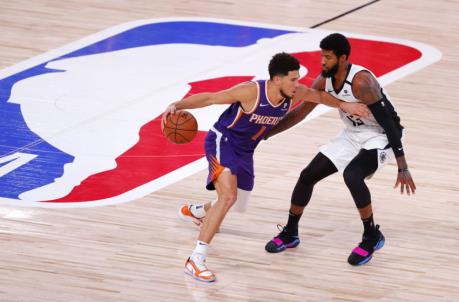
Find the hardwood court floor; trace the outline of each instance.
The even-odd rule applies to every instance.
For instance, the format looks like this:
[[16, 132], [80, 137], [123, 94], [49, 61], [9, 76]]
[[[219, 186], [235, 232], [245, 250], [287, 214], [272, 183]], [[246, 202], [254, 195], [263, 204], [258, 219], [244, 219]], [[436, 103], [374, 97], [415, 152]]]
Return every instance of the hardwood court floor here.
[[[395, 180], [395, 167], [391, 164], [369, 182], [374, 202], [375, 217], [387, 238], [386, 246], [365, 267], [351, 268], [346, 262], [347, 255], [361, 236], [361, 224], [350, 196], [338, 174], [317, 185], [310, 205], [303, 216], [300, 229], [302, 243], [297, 249], [278, 255], [264, 253], [264, 244], [277, 232], [276, 223], [285, 223], [290, 194], [299, 173], [317, 151], [317, 147], [336, 134], [342, 128], [336, 112], [328, 113], [262, 145], [256, 153], [256, 184], [247, 214], [231, 213], [213, 242], [209, 257], [209, 266], [217, 272], [219, 281], [213, 285], [194, 282], [183, 274], [183, 264], [195, 244], [196, 230], [176, 218], [177, 207], [186, 199], [208, 201], [214, 196], [203, 189], [204, 171], [136, 201], [115, 206], [81, 209], [47, 209], [0, 206], [0, 260], [0, 301], [457, 301], [459, 297], [459, 214], [458, 189], [459, 110], [456, 80], [459, 76], [459, 1], [406, 1], [384, 0], [325, 25], [320, 28], [414, 40], [434, 46], [444, 54], [442, 60], [388, 86], [408, 133], [406, 142], [407, 156], [418, 190], [415, 196], [400, 196], [392, 187]], [[0, 68], [5, 67], [117, 24], [139, 19], [170, 16], [200, 16], [308, 27], [365, 3], [360, 1], [122, 1], [36, 1], [0, 1]]]

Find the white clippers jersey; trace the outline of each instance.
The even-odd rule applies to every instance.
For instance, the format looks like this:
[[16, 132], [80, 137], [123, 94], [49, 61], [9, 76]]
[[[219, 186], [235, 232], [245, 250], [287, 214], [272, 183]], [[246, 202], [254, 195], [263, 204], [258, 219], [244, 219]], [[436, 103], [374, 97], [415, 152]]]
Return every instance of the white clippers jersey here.
[[[348, 74], [346, 78], [343, 86], [339, 92], [335, 91], [332, 84], [332, 78], [326, 78], [325, 91], [329, 93], [335, 97], [343, 101], [348, 102], [356, 102], [360, 101], [354, 97], [352, 90], [352, 82], [355, 75], [359, 72], [364, 70], [370, 72], [374, 76], [369, 70], [361, 66], [351, 64]], [[375, 119], [372, 114], [367, 118], [359, 118], [355, 116], [349, 114], [340, 109], [339, 110], [340, 116], [345, 125], [348, 130], [355, 131], [371, 131], [381, 133], [385, 132], [383, 129]], [[382, 91], [389, 101], [390, 100], [389, 96], [382, 87]]]

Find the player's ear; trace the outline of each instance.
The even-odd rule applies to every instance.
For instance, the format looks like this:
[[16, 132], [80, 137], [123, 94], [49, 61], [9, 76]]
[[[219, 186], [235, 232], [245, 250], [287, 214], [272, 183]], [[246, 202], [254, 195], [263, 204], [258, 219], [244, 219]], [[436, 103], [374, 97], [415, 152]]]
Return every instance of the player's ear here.
[[280, 85], [282, 80], [282, 76], [280, 75], [276, 75], [274, 76], [273, 77], [273, 81], [272, 79], [273, 83], [275, 83], [276, 85]]

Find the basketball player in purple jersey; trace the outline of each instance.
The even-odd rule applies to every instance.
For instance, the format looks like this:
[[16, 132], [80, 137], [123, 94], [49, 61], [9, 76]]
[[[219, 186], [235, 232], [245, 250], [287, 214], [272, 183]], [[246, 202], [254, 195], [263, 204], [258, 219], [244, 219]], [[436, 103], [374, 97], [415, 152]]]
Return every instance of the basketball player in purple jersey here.
[[[337, 98], [346, 102], [359, 102], [367, 104], [372, 114], [367, 117], [358, 118], [340, 110], [341, 118], [346, 128], [328, 143], [320, 148], [319, 152], [301, 173], [292, 194], [288, 222], [281, 232], [266, 244], [266, 251], [276, 253], [299, 245], [298, 223], [305, 207], [311, 198], [314, 185], [331, 174], [341, 171], [346, 185], [350, 191], [360, 215], [364, 229], [361, 243], [353, 249], [348, 258], [348, 263], [352, 265], [361, 265], [370, 261], [374, 252], [383, 247], [385, 239], [378, 226], [374, 223], [370, 192], [365, 181], [394, 157], [399, 168], [394, 188], [400, 185], [402, 194], [406, 191], [408, 195], [415, 193], [416, 187], [409, 171], [402, 144], [403, 128], [400, 123], [400, 119], [391, 102], [388, 94], [379, 84], [374, 74], [365, 68], [349, 62], [350, 45], [346, 37], [336, 32], [324, 38], [320, 43], [322, 59], [322, 74], [314, 81], [313, 88], [326, 91]], [[314, 105], [307, 107], [301, 104], [285, 117], [267, 136], [272, 136], [287, 129], [302, 120], [311, 110]]]
[[209, 173], [207, 181], [207, 189], [217, 191], [217, 201], [207, 213], [201, 227], [195, 250], [187, 260], [185, 266], [185, 272], [200, 281], [211, 282], [216, 280], [215, 275], [207, 269], [206, 258], [208, 246], [215, 234], [229, 209], [242, 198], [247, 198], [254, 185], [253, 154], [256, 147], [270, 129], [278, 123], [291, 107], [301, 100], [306, 100], [339, 108], [351, 114], [366, 117], [369, 113], [368, 108], [362, 104], [341, 102], [330, 95], [326, 93], [310, 89], [303, 85], [299, 84], [299, 63], [297, 59], [286, 53], [279, 53], [272, 58], [269, 64], [270, 79], [251, 82], [242, 83], [229, 89], [214, 93], [199, 93], [169, 105], [163, 115], [163, 124], [169, 114], [174, 114], [177, 110], [198, 108], [216, 104], [231, 104], [222, 114], [208, 133], [205, 142], [205, 150], [207, 159], [209, 163]]

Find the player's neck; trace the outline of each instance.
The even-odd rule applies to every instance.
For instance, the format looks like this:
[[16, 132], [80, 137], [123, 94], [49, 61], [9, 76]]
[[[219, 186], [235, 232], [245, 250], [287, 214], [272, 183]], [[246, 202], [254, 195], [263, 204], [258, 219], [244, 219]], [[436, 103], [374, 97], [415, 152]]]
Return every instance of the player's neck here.
[[268, 98], [272, 103], [276, 105], [280, 103], [284, 98], [284, 97], [281, 93], [280, 89], [270, 80], [268, 80], [267, 83], [267, 90], [266, 88]]
[[338, 71], [333, 77], [333, 82], [335, 87], [341, 87], [347, 77], [350, 66], [350, 63], [346, 61], [346, 63], [339, 67]]

